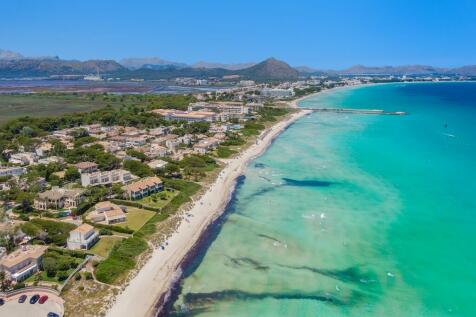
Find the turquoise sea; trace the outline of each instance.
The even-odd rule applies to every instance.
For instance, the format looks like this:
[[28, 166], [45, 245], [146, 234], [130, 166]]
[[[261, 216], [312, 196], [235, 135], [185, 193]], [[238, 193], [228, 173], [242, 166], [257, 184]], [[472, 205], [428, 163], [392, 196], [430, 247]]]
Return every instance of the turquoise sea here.
[[184, 268], [184, 276], [169, 307], [168, 316], [476, 316], [476, 83], [453, 83], [390, 84], [331, 90], [301, 102], [301, 106], [367, 108], [409, 112], [408, 116], [391, 116], [317, 113], [304, 117], [285, 131], [262, 156], [252, 162], [242, 178], [222, 220], [213, 227], [194, 258]]

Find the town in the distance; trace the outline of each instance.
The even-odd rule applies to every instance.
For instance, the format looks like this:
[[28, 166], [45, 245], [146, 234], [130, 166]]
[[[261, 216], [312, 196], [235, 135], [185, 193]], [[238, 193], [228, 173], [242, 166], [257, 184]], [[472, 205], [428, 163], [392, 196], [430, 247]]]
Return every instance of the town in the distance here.
[[[168, 241], [183, 223], [191, 222], [194, 215], [190, 211], [215, 183], [227, 177], [227, 167], [242, 162], [247, 162], [246, 151], [259, 151], [261, 145], [272, 141], [273, 128], [284, 129], [286, 121], [304, 113], [296, 104], [298, 99], [331, 88], [372, 83], [476, 80], [474, 68], [440, 69], [423, 66], [368, 68], [361, 66], [341, 71], [322, 71], [301, 67], [294, 68], [281, 61], [270, 59], [258, 64], [236, 66], [199, 64], [192, 66], [153, 60], [130, 59], [121, 64], [114, 61], [66, 61], [56, 58], [27, 58], [12, 52], [4, 51], [0, 63], [0, 186], [0, 286], [3, 293], [16, 297], [12, 304], [17, 309], [38, 301], [43, 305], [30, 306], [50, 316], [75, 316], [75, 311], [82, 311], [84, 315], [103, 315], [110, 309], [115, 297], [122, 291], [145, 264], [154, 250], [167, 250]], [[20, 85], [15, 81], [29, 79]]]

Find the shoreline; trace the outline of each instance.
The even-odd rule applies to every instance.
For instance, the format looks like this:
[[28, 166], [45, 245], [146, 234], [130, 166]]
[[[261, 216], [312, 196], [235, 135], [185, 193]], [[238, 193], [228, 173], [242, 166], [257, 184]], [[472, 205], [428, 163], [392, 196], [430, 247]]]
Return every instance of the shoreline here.
[[359, 84], [357, 85], [348, 85], [340, 86], [322, 90], [311, 94], [300, 97], [294, 100], [290, 101], [290, 107], [295, 109], [300, 107], [299, 106], [299, 102], [303, 101], [303, 100], [311, 98], [321, 94], [330, 92], [334, 92], [338, 90], [353, 88], [357, 88], [365, 86], [373, 85], [375, 84]]
[[106, 317], [137, 316], [155, 316], [160, 312], [171, 291], [182, 275], [181, 269], [183, 262], [187, 260], [188, 256], [200, 242], [201, 238], [210, 226], [223, 215], [235, 189], [238, 179], [243, 173], [249, 162], [262, 154], [283, 131], [300, 118], [312, 111], [300, 110], [262, 132], [254, 144], [235, 157], [226, 161], [226, 165], [217, 178], [202, 196], [194, 202], [192, 207], [187, 213], [193, 215], [183, 219], [175, 233], [168, 239], [166, 249], [157, 248], [152, 251], [152, 255], [147, 262], [117, 297], [114, 303], [106, 313]]

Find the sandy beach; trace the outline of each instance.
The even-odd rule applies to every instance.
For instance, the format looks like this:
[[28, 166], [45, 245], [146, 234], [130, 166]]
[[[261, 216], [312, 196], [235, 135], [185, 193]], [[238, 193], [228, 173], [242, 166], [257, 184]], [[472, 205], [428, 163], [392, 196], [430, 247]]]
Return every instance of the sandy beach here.
[[199, 199], [195, 201], [192, 208], [186, 213], [191, 215], [183, 220], [176, 231], [167, 242], [165, 249], [155, 249], [151, 257], [129, 284], [122, 293], [118, 295], [114, 304], [105, 316], [110, 317], [121, 317], [136, 316], [141, 317], [152, 316], [156, 311], [156, 304], [158, 299], [168, 292], [174, 281], [180, 277], [180, 264], [190, 250], [195, 246], [204, 230], [217, 218], [221, 215], [233, 192], [237, 179], [244, 171], [248, 162], [263, 153], [276, 137], [287, 127], [301, 117], [305, 115], [311, 111], [302, 110], [291, 115], [286, 119], [263, 131], [255, 143], [238, 156], [226, 161], [226, 165], [215, 181]]
[[302, 100], [310, 98], [316, 96], [320, 94], [332, 92], [339, 90], [351, 88], [357, 88], [366, 85], [377, 85], [375, 84], [360, 84], [356, 85], [348, 85], [331, 88], [322, 90], [318, 92], [307, 95], [304, 96], [291, 101], [288, 105], [293, 108], [298, 108], [299, 102], [303, 101]]

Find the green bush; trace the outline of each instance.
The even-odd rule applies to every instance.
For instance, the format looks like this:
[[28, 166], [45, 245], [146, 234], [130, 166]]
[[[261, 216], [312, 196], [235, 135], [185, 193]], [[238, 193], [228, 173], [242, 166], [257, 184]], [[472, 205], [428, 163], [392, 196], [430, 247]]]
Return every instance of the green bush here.
[[163, 213], [171, 214], [175, 213], [178, 208], [184, 203], [190, 201], [190, 197], [194, 195], [201, 187], [199, 184], [179, 179], [165, 179], [164, 184], [166, 187], [175, 189], [181, 192], [171, 200], [162, 210]]
[[237, 151], [232, 150], [227, 147], [223, 146], [219, 146], [217, 149], [217, 156], [221, 158], [227, 158], [231, 156], [232, 155], [237, 153]]
[[24, 214], [20, 214], [19, 219], [20, 217], [20, 220], [24, 221], [28, 221], [31, 219], [27, 216], [29, 215]]
[[147, 161], [149, 160], [148, 156], [141, 152], [131, 148], [126, 150], [127, 155], [134, 157], [142, 161], [142, 162]]
[[114, 225], [108, 225], [90, 222], [88, 221], [83, 221], [97, 228], [101, 229], [105, 229], [117, 232], [123, 233], [130, 234], [134, 233], [134, 230], [127, 228], [122, 227]]
[[135, 267], [135, 258], [147, 249], [149, 247], [144, 239], [135, 236], [123, 240], [112, 250], [108, 258], [99, 264], [96, 269], [96, 278], [101, 282], [110, 284], [115, 282], [118, 277]]
[[132, 160], [128, 160], [123, 163], [123, 168], [127, 170], [133, 174], [134, 175], [141, 177], [154, 176], [155, 174], [153, 170], [146, 164], [143, 163], [139, 161]]
[[57, 275], [58, 282], [59, 280], [60, 282], [66, 280], [68, 277], [69, 276], [68, 273], [64, 271], [60, 271]]
[[54, 247], [50, 246], [48, 250], [50, 253], [50, 251], [54, 251], [56, 253], [61, 255], [65, 255], [77, 258], [84, 259], [85, 259], [87, 255], [95, 255], [92, 253], [87, 251], [79, 250], [71, 250], [63, 248]]
[[144, 209], [157, 212], [160, 212], [161, 210], [160, 208], [156, 208], [148, 206], [149, 205], [144, 205], [138, 202], [129, 200], [111, 199], [110, 200], [110, 201], [116, 204], [122, 205]]
[[102, 235], [111, 235], [113, 234], [111, 230], [103, 228], [102, 227], [99, 231], [99, 234]]

